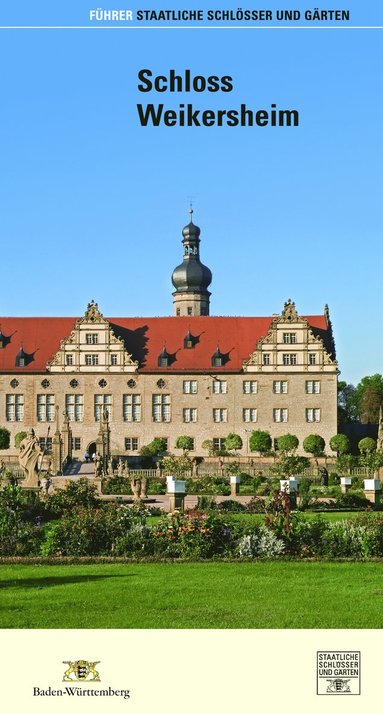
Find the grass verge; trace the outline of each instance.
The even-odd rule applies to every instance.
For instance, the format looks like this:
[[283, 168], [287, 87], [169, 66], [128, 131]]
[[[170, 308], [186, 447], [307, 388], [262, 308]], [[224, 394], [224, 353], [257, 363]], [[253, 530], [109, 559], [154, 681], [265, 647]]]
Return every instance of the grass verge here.
[[0, 565], [0, 628], [379, 628], [383, 627], [383, 562], [298, 562], [263, 561], [259, 562], [151, 563], [87, 565]]

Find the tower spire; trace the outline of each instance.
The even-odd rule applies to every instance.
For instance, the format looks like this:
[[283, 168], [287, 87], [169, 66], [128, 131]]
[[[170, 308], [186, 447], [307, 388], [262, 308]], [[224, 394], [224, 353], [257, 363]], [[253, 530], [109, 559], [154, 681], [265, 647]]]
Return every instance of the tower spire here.
[[210, 291], [209, 293], [208, 288], [212, 280], [212, 274], [209, 268], [202, 264], [199, 253], [200, 237], [200, 228], [194, 224], [192, 220], [193, 214], [193, 209], [191, 204], [189, 211], [190, 219], [190, 223], [182, 230], [184, 251], [183, 262], [174, 269], [172, 276], [172, 282], [175, 289], [173, 293], [174, 316], [209, 315]]

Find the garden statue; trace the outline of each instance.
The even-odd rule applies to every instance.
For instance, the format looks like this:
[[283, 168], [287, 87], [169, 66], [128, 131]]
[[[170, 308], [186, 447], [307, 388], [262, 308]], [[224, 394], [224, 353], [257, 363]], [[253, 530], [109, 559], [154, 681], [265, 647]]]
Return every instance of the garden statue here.
[[20, 442], [19, 463], [22, 468], [25, 475], [25, 478], [23, 482], [23, 487], [36, 488], [38, 487], [38, 483], [37, 462], [42, 453], [40, 448], [39, 441], [35, 434], [34, 430], [31, 428], [28, 432], [27, 436]]
[[95, 470], [95, 476], [97, 477], [101, 477], [103, 472], [102, 465], [101, 457], [99, 453], [96, 453], [94, 462]]
[[141, 490], [141, 483], [140, 479], [136, 479], [132, 478], [131, 481], [131, 488], [133, 495], [134, 501], [138, 501], [140, 500]]
[[327, 470], [324, 466], [319, 469], [319, 473], [321, 478], [321, 485], [324, 486], [328, 486], [329, 479], [329, 475]]
[[107, 475], [111, 478], [115, 477], [114, 476], [114, 473], [113, 462], [111, 458], [108, 460], [107, 471]]
[[122, 459], [120, 458], [119, 457], [117, 471], [119, 477], [123, 477], [124, 475], [124, 463]]
[[49, 490], [52, 483], [52, 479], [49, 477], [48, 472], [47, 472], [46, 476], [41, 479], [41, 488], [43, 495], [47, 495], [49, 494]]
[[148, 479], [146, 478], [142, 478], [141, 481], [141, 487], [140, 498], [142, 499], [147, 498], [147, 493]]

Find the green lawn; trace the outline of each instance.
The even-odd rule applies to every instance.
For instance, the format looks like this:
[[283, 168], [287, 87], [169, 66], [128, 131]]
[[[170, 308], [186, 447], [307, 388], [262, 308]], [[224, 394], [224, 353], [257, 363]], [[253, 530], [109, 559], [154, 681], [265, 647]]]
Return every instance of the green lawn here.
[[155, 563], [54, 566], [36, 565], [0, 565], [0, 628], [383, 628], [383, 562], [263, 562], [242, 563]]

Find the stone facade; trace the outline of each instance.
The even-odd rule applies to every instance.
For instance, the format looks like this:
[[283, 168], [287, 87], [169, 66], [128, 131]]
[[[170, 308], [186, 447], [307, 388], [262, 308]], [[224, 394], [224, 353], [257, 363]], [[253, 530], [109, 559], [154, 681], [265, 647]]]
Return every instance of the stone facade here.
[[291, 299], [285, 303], [282, 313], [268, 318], [216, 317], [200, 314], [199, 305], [210, 296], [206, 288], [212, 276], [208, 268], [193, 267], [190, 283], [184, 263], [190, 259], [187, 250], [194, 243], [197, 247], [192, 259], [198, 263], [199, 230], [191, 223], [184, 230], [185, 260], [173, 273], [173, 282], [177, 287], [174, 304], [195, 299], [192, 314], [160, 318], [104, 318], [95, 302], [90, 303], [83, 318], [1, 318], [0, 347], [0, 423], [11, 431], [11, 448], [3, 454], [17, 456], [14, 440], [16, 433], [33, 428], [42, 442], [53, 439], [63, 428], [72, 431], [72, 456], [82, 458], [86, 450], [96, 448], [102, 414], [107, 414], [111, 454], [132, 456], [156, 437], [167, 438], [169, 450], [176, 453], [175, 439], [182, 434], [194, 438], [193, 456], [207, 456], [202, 444], [205, 439], [214, 439], [216, 447], [222, 447], [224, 438], [231, 432], [239, 434], [243, 441], [242, 456], [251, 455], [247, 444], [254, 429], [268, 430], [274, 439], [285, 433], [296, 434], [301, 444], [310, 433], [320, 434], [327, 442], [337, 431], [337, 364], [328, 307], [321, 316], [301, 317]]

